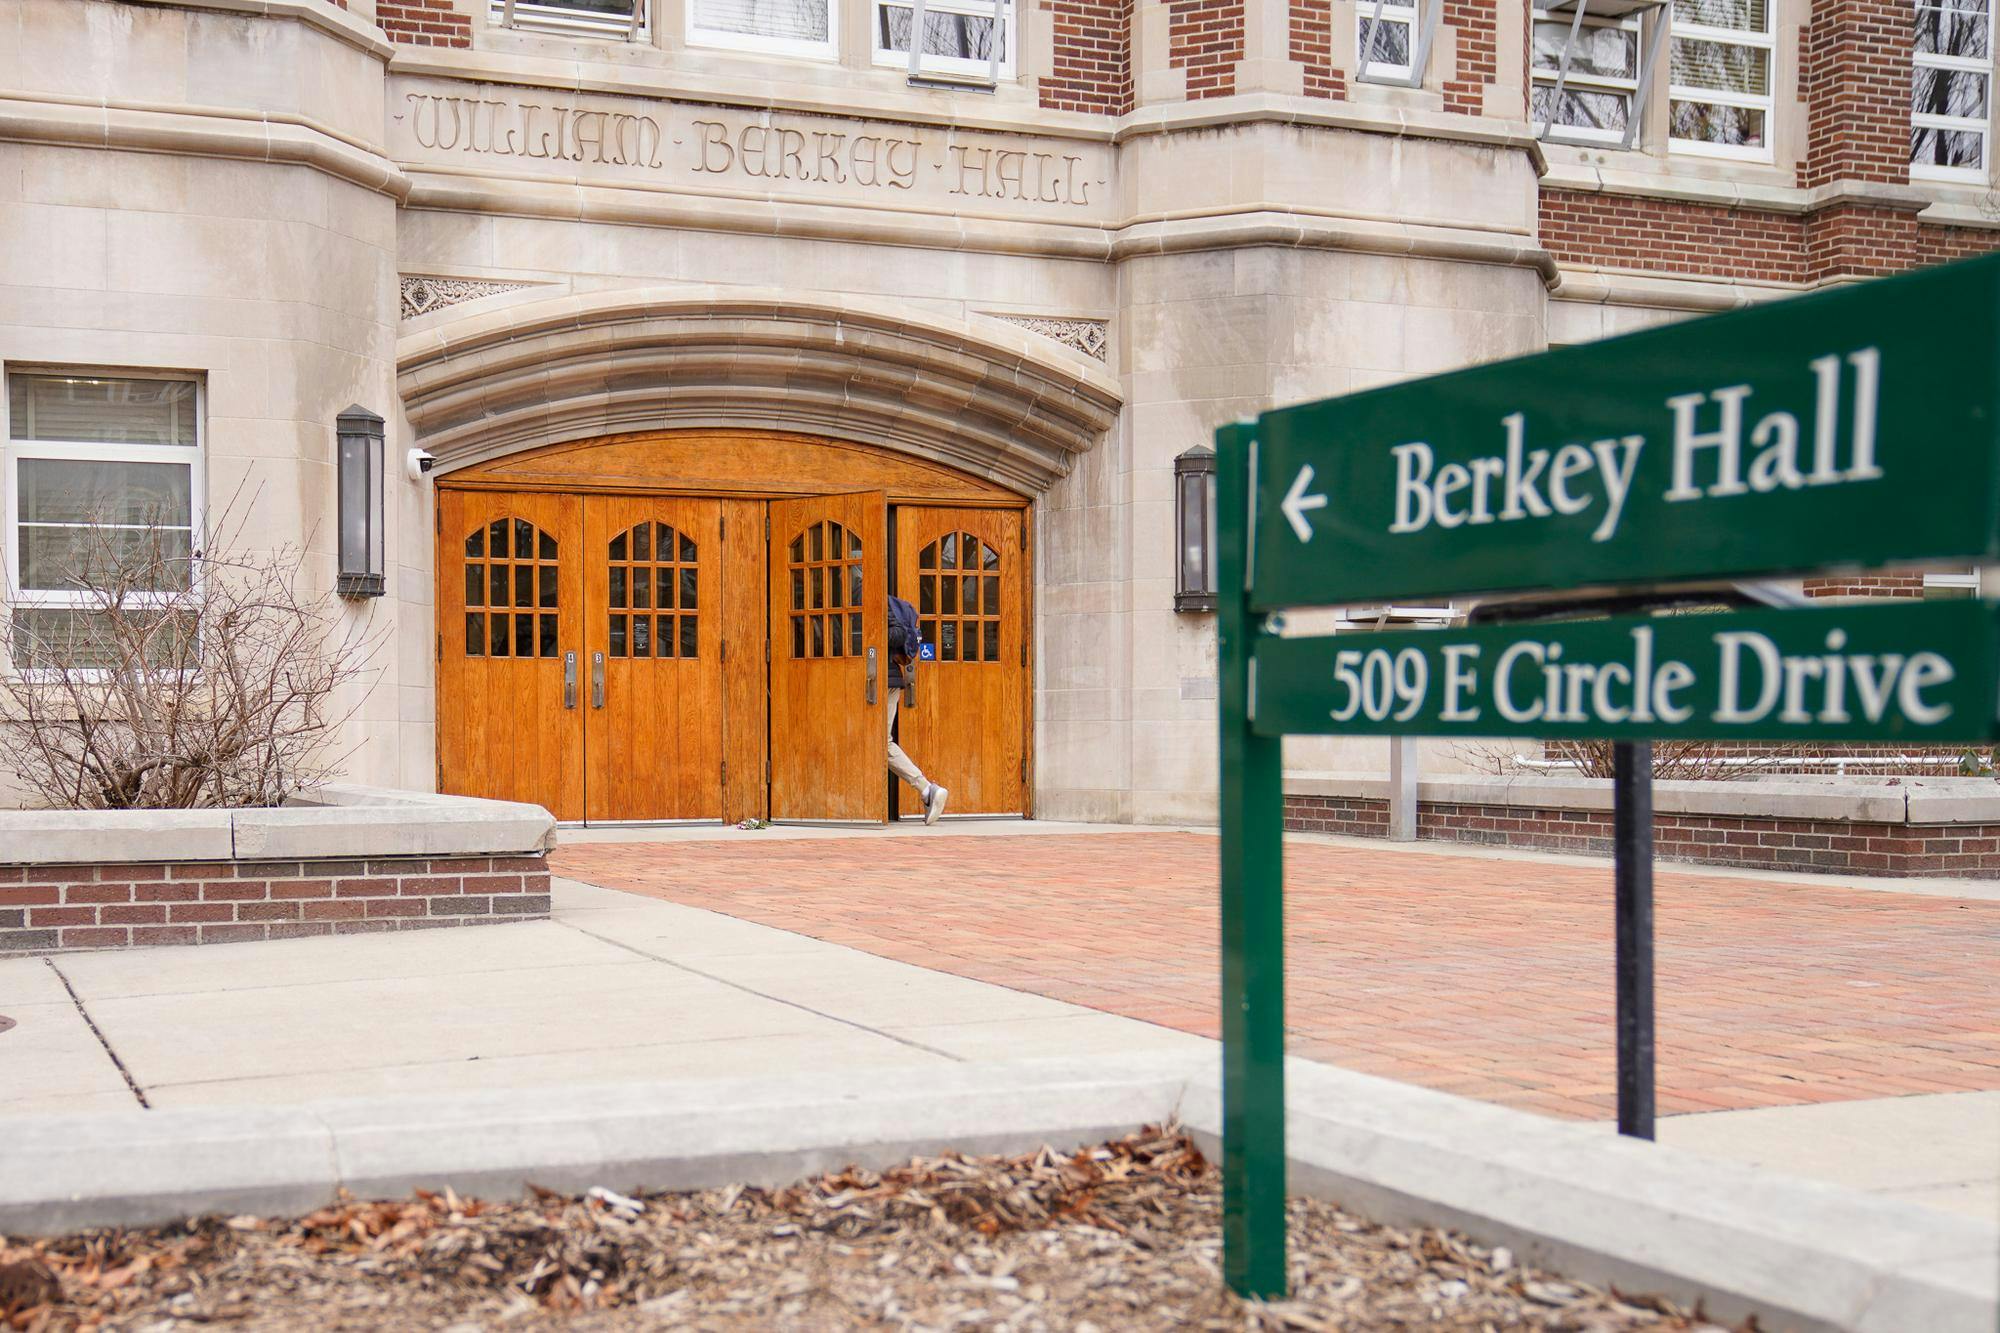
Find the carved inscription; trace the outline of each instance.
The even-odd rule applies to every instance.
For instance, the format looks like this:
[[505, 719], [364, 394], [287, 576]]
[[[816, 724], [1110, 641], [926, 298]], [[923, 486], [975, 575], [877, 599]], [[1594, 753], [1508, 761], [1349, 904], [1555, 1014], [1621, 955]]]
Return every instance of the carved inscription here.
[[624, 97], [591, 98], [581, 105], [546, 96], [527, 101], [502, 88], [485, 89], [441, 80], [399, 80], [393, 86], [390, 114], [409, 160], [421, 162], [462, 155], [572, 165], [563, 175], [594, 174], [673, 185], [741, 186], [813, 199], [903, 195], [941, 209], [965, 207], [1056, 220], [1080, 210], [1099, 208], [1107, 197], [1110, 151], [1100, 146], [981, 131], [959, 131], [827, 116], [797, 116]]
[[921, 140], [872, 134], [858, 135], [816, 131], [811, 133], [752, 122], [733, 134], [724, 122], [698, 119], [690, 124], [698, 135], [699, 157], [694, 169], [705, 174], [738, 174], [766, 179], [858, 184], [908, 190], [915, 184]]
[[662, 125], [652, 116], [411, 92], [406, 97], [411, 131], [420, 147], [434, 150], [661, 168]]

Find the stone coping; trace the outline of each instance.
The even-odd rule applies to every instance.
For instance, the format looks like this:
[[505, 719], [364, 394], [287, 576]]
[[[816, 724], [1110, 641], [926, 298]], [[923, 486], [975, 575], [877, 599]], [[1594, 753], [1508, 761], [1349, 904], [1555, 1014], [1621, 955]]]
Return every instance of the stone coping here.
[[555, 820], [535, 805], [330, 783], [281, 808], [121, 811], [0, 810], [0, 867], [109, 863], [265, 861], [328, 858], [500, 856], [544, 853], [555, 845]]
[[[1738, 818], [1927, 825], [2000, 823], [2000, 782], [1984, 778], [1851, 779], [1792, 777], [1727, 781], [1657, 780], [1652, 793], [1656, 814], [1723, 816]], [[1540, 809], [1606, 811], [1612, 808], [1611, 780], [1574, 777], [1467, 774], [1419, 778], [1419, 805], [1454, 804]], [[1387, 778], [1361, 772], [1295, 772], [1284, 775], [1283, 794], [1291, 796], [1341, 797], [1388, 801], [1393, 793]]]
[[[624, 1191], [685, 1190], [739, 1182], [776, 1185], [853, 1164], [884, 1169], [916, 1154], [1069, 1149], [1177, 1116], [1213, 1152], [1221, 1121], [1216, 1062], [1212, 1056], [1006, 1063], [911, 1070], [831, 1070], [808, 1076], [521, 1090], [437, 1098], [0, 1119], [0, 1232], [26, 1236], [104, 1225], [142, 1226], [213, 1213], [297, 1214], [332, 1202], [342, 1188], [362, 1197], [397, 1197], [416, 1187], [515, 1197], [529, 1183], [576, 1192], [597, 1184]], [[2000, 1229], [1971, 1219], [1612, 1135], [1599, 1126], [1564, 1122], [1295, 1059], [1288, 1062], [1290, 1187], [1386, 1222], [1451, 1226], [1578, 1279], [1705, 1304], [1710, 1317], [1731, 1323], [1754, 1313], [1770, 1328], [1991, 1333], [2000, 1286], [1993, 1260]]]

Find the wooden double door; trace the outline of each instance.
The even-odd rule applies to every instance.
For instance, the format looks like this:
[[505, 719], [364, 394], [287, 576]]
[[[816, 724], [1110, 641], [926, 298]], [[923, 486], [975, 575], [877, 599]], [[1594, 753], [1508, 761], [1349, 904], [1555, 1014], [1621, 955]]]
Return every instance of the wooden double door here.
[[748, 817], [867, 822], [918, 809], [912, 793], [891, 794], [885, 767], [890, 718], [886, 600], [892, 587], [917, 606], [929, 653], [898, 706], [900, 742], [932, 779], [950, 788], [953, 813], [1026, 813], [1026, 586], [1022, 511], [890, 505], [882, 491], [764, 500], [686, 496], [574, 495], [445, 489], [438, 496], [437, 722], [440, 790], [538, 803], [565, 821], [737, 820]]

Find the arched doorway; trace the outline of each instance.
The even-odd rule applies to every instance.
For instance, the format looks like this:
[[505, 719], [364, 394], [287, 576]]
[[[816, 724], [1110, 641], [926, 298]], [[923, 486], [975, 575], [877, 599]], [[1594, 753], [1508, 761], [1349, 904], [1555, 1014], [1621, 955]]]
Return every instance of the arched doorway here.
[[687, 430], [635, 433], [566, 443], [461, 468], [438, 482], [437, 703], [440, 790], [541, 803], [563, 820], [885, 819], [895, 809], [883, 759], [888, 726], [885, 597], [899, 595], [916, 604], [932, 653], [898, 710], [901, 741], [933, 779], [952, 789], [954, 814], [1029, 814], [1032, 531], [1026, 496], [929, 460], [853, 442], [772, 430]]

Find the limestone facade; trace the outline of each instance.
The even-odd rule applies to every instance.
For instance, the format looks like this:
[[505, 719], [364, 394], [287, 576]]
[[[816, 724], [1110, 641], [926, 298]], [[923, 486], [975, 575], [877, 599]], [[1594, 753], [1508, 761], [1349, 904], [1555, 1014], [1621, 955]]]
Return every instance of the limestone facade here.
[[[565, 439], [680, 426], [762, 426], [853, 439], [946, 462], [1033, 500], [1034, 813], [1045, 818], [1200, 821], [1214, 810], [1214, 620], [1174, 610], [1173, 459], [1224, 424], [1276, 404], [1454, 368], [1809, 286], [1799, 266], [1739, 277], [1620, 257], [1621, 218], [1549, 238], [1563, 198], [1762, 200], [1799, 217], [1809, 129], [1797, 65], [1805, 0], [1779, 4], [1771, 161], [1681, 157], [1657, 134], [1620, 153], [1542, 144], [1530, 119], [1532, 11], [1524, 4], [1444, 0], [1424, 64], [1405, 87], [1360, 75], [1356, 43], [1368, 0], [1015, 0], [997, 87], [916, 78], [877, 42], [895, 6], [825, 4], [826, 30], [805, 48], [702, 38], [711, 0], [645, 0], [628, 23], [502, 0], [0, 0], [0, 360], [5, 369], [180, 370], [203, 384], [203, 487], [210, 515], [234, 508], [246, 542], [306, 545], [317, 577], [333, 584], [333, 417], [355, 403], [389, 419], [387, 597], [347, 608], [391, 633], [379, 681], [351, 722], [351, 780], [423, 790], [436, 785], [433, 482], [458, 466]], [[1302, 769], [1383, 765], [1374, 744], [1312, 742], [1292, 754]], [[399, 461], [413, 447], [438, 457], [428, 480], [406, 479]]]

